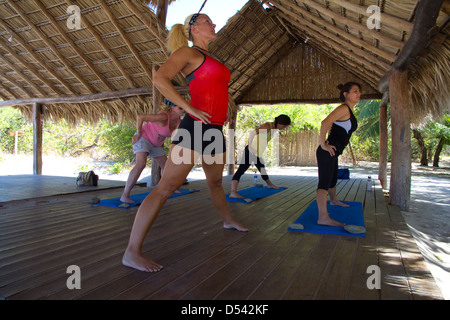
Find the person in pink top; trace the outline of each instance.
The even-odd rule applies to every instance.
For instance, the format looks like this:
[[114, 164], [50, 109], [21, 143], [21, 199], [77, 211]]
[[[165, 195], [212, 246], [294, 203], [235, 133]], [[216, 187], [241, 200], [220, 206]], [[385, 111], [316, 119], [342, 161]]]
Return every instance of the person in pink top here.
[[129, 196], [132, 189], [136, 183], [145, 167], [147, 162], [147, 158], [150, 157], [159, 164], [162, 173], [166, 164], [167, 158], [163, 145], [166, 138], [170, 138], [173, 132], [178, 126], [181, 118], [184, 114], [184, 109], [177, 106], [165, 98], [164, 102], [171, 109], [168, 111], [164, 111], [157, 114], [139, 114], [137, 117], [137, 130], [132, 139], [133, 149], [136, 159], [136, 164], [130, 172], [123, 192], [119, 201], [126, 203], [134, 203], [135, 201], [131, 200]]

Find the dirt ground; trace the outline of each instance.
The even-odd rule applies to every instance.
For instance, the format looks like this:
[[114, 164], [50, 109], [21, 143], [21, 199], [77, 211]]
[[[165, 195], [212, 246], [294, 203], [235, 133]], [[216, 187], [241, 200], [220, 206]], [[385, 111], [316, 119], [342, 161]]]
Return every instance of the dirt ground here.
[[[440, 168], [422, 167], [416, 164], [412, 164], [411, 197], [410, 211], [402, 213], [428, 265], [444, 298], [450, 301], [450, 160], [440, 162]], [[127, 179], [130, 170], [126, 170], [119, 174], [111, 174], [107, 172], [108, 168], [107, 163], [94, 162], [89, 159], [77, 158], [62, 158], [43, 156], [43, 175], [76, 176], [78, 172], [86, 168], [93, 170], [99, 175], [101, 179], [119, 180], [123, 181]], [[0, 175], [32, 174], [32, 156], [0, 155]], [[350, 169], [350, 178], [366, 178], [370, 175], [373, 179], [377, 179], [378, 163], [360, 163], [355, 168], [350, 164], [341, 164]], [[317, 167], [274, 167], [268, 169], [269, 175], [305, 175], [312, 176], [317, 175]], [[199, 168], [194, 168], [188, 176], [188, 180], [204, 179], [203, 171]], [[141, 181], [148, 182], [152, 169], [146, 168], [141, 176]], [[252, 174], [249, 170], [248, 174]]]

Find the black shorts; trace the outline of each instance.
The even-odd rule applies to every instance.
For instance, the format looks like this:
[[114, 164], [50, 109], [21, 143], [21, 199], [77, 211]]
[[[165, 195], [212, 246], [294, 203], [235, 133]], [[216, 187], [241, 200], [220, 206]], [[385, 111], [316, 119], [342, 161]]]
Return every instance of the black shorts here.
[[318, 185], [318, 189], [322, 189], [327, 190], [336, 186], [337, 182], [338, 163], [338, 159], [339, 155], [331, 156], [329, 152], [322, 149], [320, 144], [316, 151], [316, 155], [318, 167], [318, 174], [319, 178]]
[[223, 126], [221, 125], [205, 124], [192, 118], [189, 114], [186, 114], [175, 133], [174, 137], [172, 139], [172, 144], [178, 145], [185, 148], [195, 151], [202, 155], [211, 155], [226, 153], [226, 147], [225, 138], [222, 130]]

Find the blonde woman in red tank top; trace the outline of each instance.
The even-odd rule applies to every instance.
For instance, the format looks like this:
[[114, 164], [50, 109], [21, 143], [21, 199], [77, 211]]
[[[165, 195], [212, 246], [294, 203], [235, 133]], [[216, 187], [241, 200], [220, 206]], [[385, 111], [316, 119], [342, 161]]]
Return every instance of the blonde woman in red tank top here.
[[[228, 95], [229, 70], [228, 77], [224, 71], [225, 66], [212, 57], [208, 50], [208, 44], [216, 39], [215, 26], [206, 14], [195, 14], [186, 18], [184, 25], [175, 25], [169, 33], [168, 46], [172, 53], [168, 60], [159, 69], [153, 78], [153, 83], [161, 93], [176, 105], [181, 107], [188, 113], [180, 124], [178, 131], [182, 129], [186, 132], [193, 134], [188, 126], [200, 128], [201, 135], [205, 129], [211, 129], [220, 134], [224, 119], [227, 109], [228, 101], [222, 97]], [[164, 173], [159, 183], [139, 207], [131, 233], [128, 245], [121, 262], [126, 266], [147, 272], [160, 271], [164, 267], [142, 255], [142, 245], [147, 234], [167, 199], [181, 186], [193, 166], [195, 157], [201, 156], [202, 165], [210, 192], [212, 203], [219, 213], [223, 223], [224, 228], [246, 232], [247, 230], [234, 219], [228, 206], [222, 184], [222, 174], [225, 162], [225, 150], [214, 155], [202, 153], [206, 148], [194, 149], [187, 145], [172, 144]], [[191, 104], [176, 91], [171, 81], [180, 72], [186, 77], [193, 73], [202, 77], [202, 83], [195, 81], [194, 90], [191, 84]], [[204, 90], [209, 80], [214, 81], [214, 92], [209, 92], [211, 99], [204, 99]], [[213, 67], [201, 70], [201, 75], [195, 72], [206, 62]], [[176, 156], [181, 154], [189, 161], [179, 161]], [[193, 47], [188, 47], [188, 40], [193, 41]], [[185, 120], [188, 124], [183, 128]], [[191, 137], [196, 141], [199, 137]]]

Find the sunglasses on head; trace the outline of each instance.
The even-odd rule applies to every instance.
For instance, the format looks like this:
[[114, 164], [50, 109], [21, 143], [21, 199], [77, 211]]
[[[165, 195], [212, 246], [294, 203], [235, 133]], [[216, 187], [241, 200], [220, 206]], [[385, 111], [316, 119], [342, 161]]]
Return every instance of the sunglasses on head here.
[[193, 24], [194, 25], [200, 14], [200, 13], [204, 6], [207, 1], [208, 0], [205, 0], [199, 10], [198, 13], [192, 15], [192, 16], [189, 22], [189, 23], [190, 28]]

